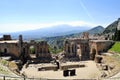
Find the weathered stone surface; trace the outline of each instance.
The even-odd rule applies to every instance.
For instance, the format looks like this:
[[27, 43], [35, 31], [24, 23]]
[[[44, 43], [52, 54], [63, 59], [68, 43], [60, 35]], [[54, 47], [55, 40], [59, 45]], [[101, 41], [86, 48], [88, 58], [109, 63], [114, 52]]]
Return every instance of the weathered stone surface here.
[[102, 72], [101, 77], [103, 78], [107, 76], [108, 75], [104, 72]]
[[104, 64], [102, 66], [102, 70], [108, 70], [108, 65]]
[[70, 58], [77, 57], [78, 55], [79, 59], [83, 60], [88, 59], [89, 59], [89, 41], [85, 39], [68, 39], [70, 40], [66, 40], [65, 43], [64, 48], [65, 56]]
[[102, 61], [102, 56], [98, 55], [97, 55], [95, 60], [97, 63], [101, 63]]
[[51, 55], [49, 49], [49, 47], [46, 41], [36, 42], [33, 40], [32, 40], [29, 42], [23, 42], [22, 35], [20, 35], [18, 40], [12, 40], [10, 35], [4, 35], [0, 42], [0, 50], [1, 56], [4, 55], [9, 55], [13, 57], [14, 58], [21, 59], [23, 61], [25, 60], [26, 63], [27, 59], [31, 59], [30, 58], [32, 59], [32, 56], [29, 55], [32, 54], [30, 49], [31, 45], [35, 50], [33, 52], [36, 57], [34, 58], [38, 58], [35, 60], [39, 61], [41, 59], [44, 61], [48, 60], [49, 62], [51, 59]]
[[96, 54], [97, 55], [101, 55], [102, 52], [106, 52], [111, 46], [113, 43], [113, 41], [109, 40], [91, 40], [89, 41], [90, 49], [90, 53], [91, 59], [95, 59]]
[[101, 55], [102, 52], [106, 52], [111, 46], [113, 43], [113, 41], [109, 40], [89, 40], [89, 34], [84, 32], [82, 38], [78, 38], [66, 39], [66, 41], [64, 43], [64, 51], [65, 57], [68, 57], [69, 59], [74, 57], [78, 58], [76, 57], [78, 56], [80, 60], [86, 60], [90, 59], [93, 60], [97, 59], [98, 62], [99, 61], [100, 63], [101, 59], [100, 57], [99, 60], [98, 60], [99, 59], [95, 57], [98, 55]]

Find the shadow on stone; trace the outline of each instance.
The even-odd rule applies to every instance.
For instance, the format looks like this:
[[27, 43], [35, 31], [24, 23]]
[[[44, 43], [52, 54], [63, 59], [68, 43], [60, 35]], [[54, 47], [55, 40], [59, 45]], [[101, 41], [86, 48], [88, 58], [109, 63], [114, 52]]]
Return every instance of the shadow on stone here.
[[65, 77], [69, 76], [69, 70], [64, 70], [63, 73], [64, 78]]

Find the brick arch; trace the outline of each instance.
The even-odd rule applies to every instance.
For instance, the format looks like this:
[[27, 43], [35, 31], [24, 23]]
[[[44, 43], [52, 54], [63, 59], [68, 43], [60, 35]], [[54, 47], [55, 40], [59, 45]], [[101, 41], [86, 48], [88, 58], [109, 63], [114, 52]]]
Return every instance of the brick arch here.
[[[28, 53], [31, 58], [33, 57], [31, 56], [36, 56], [37, 54], [37, 47], [35, 43], [34, 44], [32, 43], [28, 43], [25, 47], [25, 51]], [[34, 53], [32, 55], [31, 50], [32, 49], [30, 49], [33, 45], [34, 49]]]

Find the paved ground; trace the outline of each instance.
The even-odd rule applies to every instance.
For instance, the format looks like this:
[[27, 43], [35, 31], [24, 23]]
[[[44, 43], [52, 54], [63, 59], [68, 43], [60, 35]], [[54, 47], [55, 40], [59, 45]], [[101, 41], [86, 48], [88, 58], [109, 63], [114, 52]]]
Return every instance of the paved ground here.
[[103, 79], [106, 80], [120, 80], [120, 72], [115, 75], [107, 79]]
[[[29, 65], [31, 66], [27, 68], [23, 68], [21, 72], [25, 73], [27, 76], [28, 77], [34, 78], [33, 77], [39, 78], [43, 78], [56, 79], [85, 79], [98, 78], [98, 77], [100, 74], [100, 72], [96, 65], [97, 64], [93, 61], [86, 61], [82, 62], [83, 64], [84, 63], [86, 66], [87, 67], [80, 68], [76, 68], [76, 76], [68, 77], [64, 77], [63, 75], [63, 71], [61, 70], [55, 71], [49, 70], [51, 71], [38, 71], [38, 67], [37, 66]], [[77, 62], [80, 64], [81, 62]]]
[[115, 75], [110, 78], [119, 78], [120, 80], [120, 72]]

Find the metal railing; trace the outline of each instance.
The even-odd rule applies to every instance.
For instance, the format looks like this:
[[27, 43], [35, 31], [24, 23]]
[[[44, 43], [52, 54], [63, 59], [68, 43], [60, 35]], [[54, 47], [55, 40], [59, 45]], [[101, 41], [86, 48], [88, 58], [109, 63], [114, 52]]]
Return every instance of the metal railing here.
[[[14, 76], [5, 76], [5, 75], [0, 75], [0, 80], [52, 80], [52, 79], [47, 79], [47, 78], [26, 78], [26, 77], [14, 77]], [[120, 77], [115, 77], [115, 78], [102, 79], [102, 80], [120, 80]], [[79, 79], [79, 80], [99, 80], [99, 79]], [[56, 79], [59, 80], [59, 79]], [[54, 80], [56, 80], [54, 79]], [[66, 79], [65, 79], [66, 80]], [[71, 79], [70, 80], [71, 80]], [[74, 79], [73, 79], [74, 80]], [[77, 80], [77, 79], [76, 80]], [[100, 80], [101, 80], [101, 79]]]

